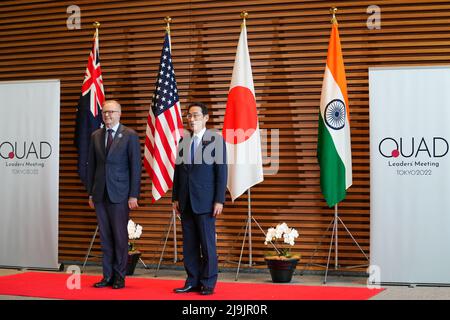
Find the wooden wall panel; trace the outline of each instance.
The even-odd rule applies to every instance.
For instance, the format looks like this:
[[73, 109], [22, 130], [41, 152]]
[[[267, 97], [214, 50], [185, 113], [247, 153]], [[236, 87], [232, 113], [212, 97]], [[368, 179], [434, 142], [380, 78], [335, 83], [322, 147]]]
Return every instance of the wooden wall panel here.
[[[153, 90], [164, 32], [164, 16], [172, 16], [172, 53], [183, 110], [190, 100], [199, 100], [208, 104], [212, 112], [210, 127], [221, 129], [241, 21], [239, 13], [246, 9], [250, 14], [247, 24], [249, 48], [252, 62], [260, 127], [267, 130], [279, 130], [279, 151], [264, 148], [264, 155], [270, 154], [279, 168], [276, 174], [266, 176], [264, 182], [252, 188], [252, 214], [264, 230], [282, 221], [299, 230], [300, 237], [293, 250], [302, 253], [302, 267], [308, 262], [325, 263], [327, 258], [330, 232], [326, 230], [333, 218], [334, 210], [327, 207], [320, 192], [319, 173], [316, 156], [318, 108], [330, 30], [329, 7], [338, 6], [338, 20], [347, 75], [351, 120], [354, 181], [346, 199], [339, 207], [340, 216], [365, 251], [369, 255], [370, 190], [369, 157], [368, 67], [374, 66], [447, 64], [450, 59], [450, 4], [446, 1], [393, 0], [376, 2], [381, 9], [381, 29], [367, 29], [367, 9], [374, 1], [297, 1], [293, 0], [205, 1], [124, 1], [120, 0], [76, 1], [81, 10], [81, 29], [68, 31], [66, 10], [74, 1], [29, 1], [0, 1], [0, 77], [1, 81], [56, 78], [61, 80], [60, 215], [59, 258], [63, 261], [82, 261], [96, 225], [95, 213], [87, 207], [86, 195], [76, 173], [76, 151], [73, 144], [75, 112], [93, 36], [92, 21], [100, 20], [100, 54], [106, 97], [119, 100], [123, 106], [123, 123], [137, 129], [143, 146], [147, 115]], [[143, 236], [138, 242], [145, 263], [157, 264], [171, 215], [170, 193], [153, 205], [150, 199], [150, 185], [148, 175], [143, 171], [140, 207], [131, 217], [145, 228]], [[232, 204], [228, 196], [224, 214], [218, 221], [218, 245], [221, 266], [233, 267], [239, 258], [247, 216], [247, 196], [243, 195]], [[343, 229], [339, 230], [339, 262], [342, 267], [365, 264], [365, 259]], [[263, 235], [253, 222], [253, 259], [259, 268], [266, 248], [263, 243]], [[174, 238], [170, 235], [164, 263], [172, 265]], [[177, 221], [178, 254], [181, 255], [181, 227]], [[246, 245], [242, 261], [248, 265], [249, 249]], [[99, 241], [95, 242], [94, 253], [99, 253]]]

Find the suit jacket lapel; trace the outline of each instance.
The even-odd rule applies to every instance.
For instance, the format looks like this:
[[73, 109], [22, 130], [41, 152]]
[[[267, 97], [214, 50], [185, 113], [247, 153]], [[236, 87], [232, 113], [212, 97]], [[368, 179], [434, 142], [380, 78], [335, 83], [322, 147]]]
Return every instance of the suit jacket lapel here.
[[122, 136], [123, 126], [120, 124], [118, 128], [116, 133], [115, 134], [113, 141], [109, 150], [108, 155], [111, 154], [116, 147], [118, 143], [119, 143]]
[[100, 149], [102, 154], [106, 159], [106, 145], [105, 141], [106, 131], [106, 127], [101, 131], [100, 138], [101, 139], [100, 144]]
[[[191, 170], [193, 167], [193, 163], [191, 163], [191, 144], [193, 143], [193, 139], [194, 135], [191, 131], [190, 142], [188, 146], [189, 147], [188, 149], [189, 151], [187, 152], [188, 156], [188, 164], [186, 165], [187, 169]], [[195, 163], [196, 156], [195, 154], [194, 157], [194, 161]], [[198, 151], [198, 147], [196, 150], [196, 155]]]
[[[191, 148], [191, 145], [193, 142], [194, 133], [192, 131], [191, 134], [188, 147], [188, 157], [184, 159], [188, 159], [189, 163], [184, 166], [189, 170], [190, 170], [194, 167], [192, 163], [191, 162], [191, 156], [190, 152]], [[196, 158], [197, 160], [197, 154], [199, 153], [201, 148], [204, 135], [203, 134], [202, 141], [199, 142], [199, 144], [196, 149], [194, 157], [194, 163]]]

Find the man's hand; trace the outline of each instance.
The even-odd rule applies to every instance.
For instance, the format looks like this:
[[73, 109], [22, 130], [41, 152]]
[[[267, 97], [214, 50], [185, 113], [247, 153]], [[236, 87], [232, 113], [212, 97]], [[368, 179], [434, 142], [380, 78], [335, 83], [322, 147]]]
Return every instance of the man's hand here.
[[139, 207], [137, 198], [131, 197], [129, 197], [128, 202], [129, 209], [131, 210], [136, 208]]
[[178, 216], [180, 216], [180, 212], [179, 203], [178, 201], [173, 201], [172, 205], [173, 209], [177, 215]]
[[88, 201], [89, 205], [89, 206], [91, 209], [95, 209], [95, 207], [92, 197], [90, 196]]
[[214, 205], [213, 216], [215, 217], [220, 214], [221, 214], [223, 209], [223, 204], [221, 203], [217, 203], [217, 201]]

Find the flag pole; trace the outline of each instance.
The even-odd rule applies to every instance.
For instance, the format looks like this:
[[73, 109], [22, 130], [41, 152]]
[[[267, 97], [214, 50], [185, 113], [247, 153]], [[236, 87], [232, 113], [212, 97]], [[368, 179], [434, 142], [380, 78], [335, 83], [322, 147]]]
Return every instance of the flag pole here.
[[250, 189], [252, 188], [249, 188], [248, 191], [248, 229], [249, 235], [248, 239], [249, 243], [249, 267], [251, 267], [253, 263], [252, 260], [252, 231], [251, 224], [252, 220], [251, 207], [251, 194]]
[[335, 222], [335, 270], [339, 269], [338, 268], [338, 204], [335, 204], [334, 209], [335, 207], [335, 212], [334, 216]]
[[[338, 204], [334, 204], [334, 222], [333, 227], [332, 238], [334, 233], [335, 249], [335, 270], [337, 270], [339, 265], [338, 264]], [[332, 25], [337, 24], [337, 22], [336, 13], [338, 9], [335, 7], [333, 7], [329, 10], [332, 15], [331, 21], [330, 21]], [[325, 275], [325, 278], [324, 283], [326, 283], [327, 276], [328, 270], [328, 265], [330, 257], [329, 255], [328, 259], [327, 268]], [[331, 243], [332, 243], [333, 239], [332, 239]]]
[[[367, 261], [369, 261], [368, 257], [365, 253], [343, 221], [339, 216], [338, 205], [345, 197], [341, 197], [342, 194], [337, 195], [335, 191], [329, 192], [329, 186], [321, 181], [322, 192], [325, 197], [327, 203], [330, 207], [334, 206], [334, 216], [324, 233], [319, 243], [310, 258], [310, 262], [305, 266], [304, 270], [311, 265], [325, 267], [325, 274], [324, 283], [326, 283], [330, 263], [332, 254], [333, 242], [335, 247], [334, 260], [335, 269], [340, 268], [338, 246], [339, 239], [338, 232], [338, 225], [341, 224], [345, 231], [363, 254]], [[328, 10], [332, 16], [330, 21], [332, 25], [332, 31], [329, 42], [334, 41], [333, 45], [339, 47], [337, 52], [330, 52], [330, 46], [329, 49], [326, 68], [329, 69], [328, 60], [334, 61], [342, 58], [342, 54], [340, 46], [339, 34], [337, 28], [338, 24], [336, 14], [338, 10], [335, 6]], [[332, 229], [329, 244], [327, 261], [325, 266], [318, 264], [313, 264], [312, 261], [322, 243], [322, 239], [328, 237], [330, 228]], [[344, 96], [345, 103], [341, 101], [343, 112], [348, 113], [348, 105], [345, 78], [345, 71], [342, 60], [339, 64], [342, 64], [340, 72], [344, 72], [341, 76], [344, 78], [343, 85], [345, 92], [341, 92]], [[320, 139], [323, 134], [320, 129], [321, 123], [319, 122], [318, 153], [319, 163], [321, 171], [321, 175], [325, 173], [322, 171], [324, 155], [321, 151]], [[348, 148], [349, 154], [343, 154], [344, 157], [350, 156], [347, 160], [350, 174], [351, 176], [351, 145], [349, 143]], [[329, 102], [321, 100], [321, 112], [319, 117], [319, 121], [325, 121], [322, 117], [322, 112], [325, 112], [330, 103], [322, 111], [323, 103]], [[345, 175], [345, 190], [340, 190], [345, 192], [352, 185], [352, 178], [348, 182]], [[329, 85], [325, 81], [329, 81], [329, 77], [324, 76], [324, 87]], [[345, 268], [363, 267], [369, 265], [359, 265], [357, 266], [346, 266]], [[348, 128], [348, 141], [345, 142], [350, 142], [350, 128]], [[333, 64], [333, 69], [337, 69], [340, 67]], [[344, 169], [347, 170], [347, 166], [345, 163]], [[323, 91], [321, 96], [325, 96]], [[334, 179], [340, 179], [335, 176]], [[347, 171], [344, 172], [347, 176]], [[340, 70], [334, 70], [336, 72]]]
[[[339, 269], [338, 268], [338, 204], [335, 204], [334, 209], [334, 226], [335, 244], [335, 270]], [[333, 8], [330, 8], [330, 12], [332, 15], [331, 23], [332, 25], [337, 24], [336, 12], [339, 10], [335, 7], [331, 7]]]
[[[99, 229], [99, 225], [97, 224], [94, 234], [91, 240], [90, 244], [88, 248], [87, 254], [86, 254], [84, 262], [82, 266], [82, 270], [84, 273], [84, 269], [89, 257], [92, 257], [91, 252], [95, 239]], [[94, 38], [98, 38], [98, 30], [100, 26], [100, 23], [97, 21], [96, 20], [93, 24], [94, 28], [96, 29], [94, 34]]]
[[[251, 206], [251, 193], [250, 188], [246, 191], [248, 191], [248, 215], [247, 219], [248, 229], [249, 236], [248, 234], [249, 252], [249, 267], [253, 266], [252, 255], [252, 230], [251, 225], [252, 221]], [[246, 20], [248, 17], [248, 12], [246, 11], [242, 11], [240, 15], [240, 16], [243, 20], [242, 24], [241, 25], [241, 30], [245, 25], [246, 27]]]
[[[177, 255], [177, 243], [176, 238], [177, 240], [176, 223], [176, 215], [175, 210], [172, 210], [172, 221], [173, 227], [174, 255], [174, 262], [175, 264], [178, 260]], [[173, 19], [169, 16], [166, 16], [164, 20], [166, 23], [166, 32], [167, 32], [169, 36], [169, 40], [170, 50], [171, 52], [170, 29], [170, 24], [172, 20]]]
[[[251, 75], [251, 70], [250, 59], [248, 51], [246, 24], [246, 20], [249, 15], [247, 11], [243, 11], [239, 14], [242, 20], [241, 29], [237, 51], [235, 63], [233, 70], [232, 83], [238, 73], [235, 68], [239, 67], [239, 65], [243, 65], [241, 59], [244, 59], [245, 63], [244, 69], [246, 72], [250, 72], [249, 79], [245, 80], [247, 88], [252, 90], [252, 94], [254, 95], [254, 88], [253, 79]], [[246, 186], [245, 190], [241, 192], [240, 185], [239, 192], [239, 196], [244, 194], [247, 190], [247, 201], [248, 209], [245, 229], [240, 252], [238, 265], [235, 280], [237, 281], [241, 264], [244, 248], [247, 241], [246, 237], [249, 236], [248, 243], [249, 249], [249, 267], [252, 267], [254, 263], [253, 259], [252, 236], [252, 222], [254, 222], [261, 231], [265, 237], [266, 235], [257, 220], [252, 216], [251, 201], [251, 186]], [[230, 102], [230, 95], [233, 95], [232, 102], [236, 98], [236, 94], [232, 94], [234, 87], [231, 86], [228, 98]], [[256, 182], [252, 181], [253, 185], [262, 181], [263, 179]], [[263, 176], [262, 164], [261, 166], [261, 176]], [[259, 126], [257, 134], [259, 139]], [[232, 187], [229, 187], [231, 194]], [[224, 135], [226, 131], [224, 125]], [[256, 103], [255, 105], [255, 111], [256, 109]], [[228, 102], [227, 107], [228, 109]]]
[[[335, 267], [336, 271], [339, 267], [338, 256], [338, 223], [341, 223], [345, 230], [362, 253], [368, 262], [369, 258], [356, 240], [353, 236], [350, 231], [339, 216], [338, 213], [338, 202], [334, 206], [335, 210], [334, 215], [334, 224], [331, 238], [328, 258], [325, 275], [324, 283], [326, 283], [328, 271], [328, 267], [330, 259], [331, 249], [334, 236], [335, 246]], [[330, 8], [330, 12], [332, 15], [331, 24], [336, 25], [338, 24], [336, 16], [336, 12], [339, 10], [335, 7]], [[353, 266], [356, 267], [361, 267], [367, 265], [362, 265], [360, 266]], [[351, 266], [346, 268], [352, 268]]]
[[[157, 268], [156, 267], [155, 277], [157, 277], [163, 258], [170, 232], [172, 227], [173, 227], [173, 239], [174, 253], [174, 257], [173, 262], [176, 263], [178, 262], [177, 245], [177, 236], [176, 223], [177, 215], [174, 209], [172, 209], [172, 217], [168, 220], [170, 221], [166, 236], [164, 242], [163, 248], [161, 252], [159, 262]], [[170, 26], [170, 22], [171, 24], [172, 18], [169, 16], [165, 16], [164, 20], [166, 24], [165, 29], [166, 32], [169, 36], [169, 48], [171, 52]], [[178, 218], [181, 220], [179, 217]]]

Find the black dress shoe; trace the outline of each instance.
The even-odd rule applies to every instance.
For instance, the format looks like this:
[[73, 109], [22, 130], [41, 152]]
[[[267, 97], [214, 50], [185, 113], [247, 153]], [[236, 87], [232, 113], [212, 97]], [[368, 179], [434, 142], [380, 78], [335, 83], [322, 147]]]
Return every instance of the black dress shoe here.
[[125, 287], [125, 279], [119, 276], [116, 276], [113, 285], [113, 289], [120, 289]]
[[97, 288], [103, 288], [108, 286], [112, 286], [113, 285], [113, 281], [114, 280], [103, 277], [101, 281], [94, 284], [94, 287]]
[[196, 286], [186, 285], [185, 286], [181, 288], [177, 288], [173, 290], [176, 293], [182, 293], [195, 292], [199, 292], [200, 290], [200, 288]]
[[214, 289], [213, 288], [203, 287], [200, 293], [202, 295], [212, 295], [214, 293]]

